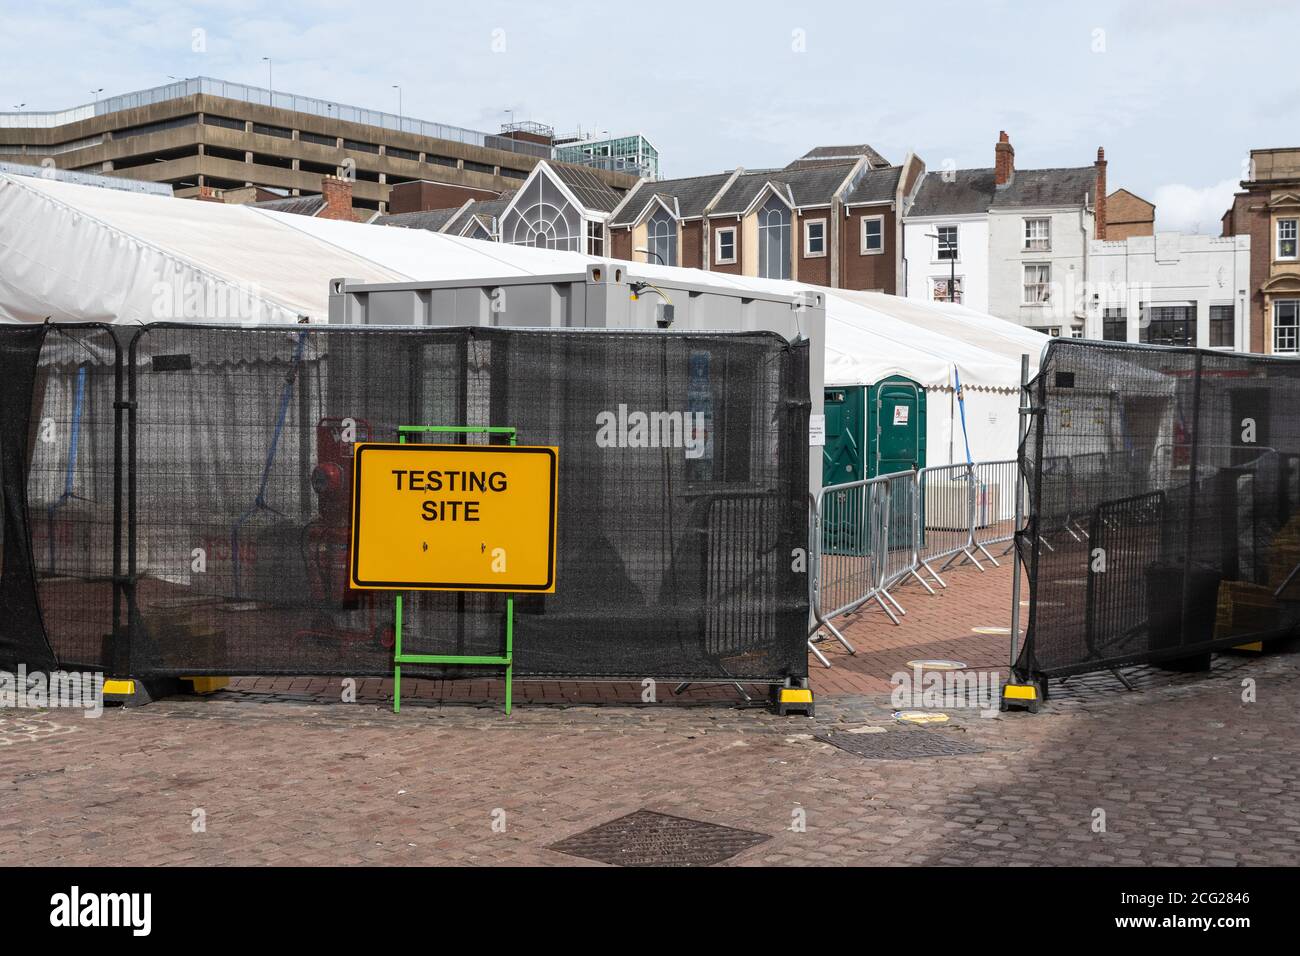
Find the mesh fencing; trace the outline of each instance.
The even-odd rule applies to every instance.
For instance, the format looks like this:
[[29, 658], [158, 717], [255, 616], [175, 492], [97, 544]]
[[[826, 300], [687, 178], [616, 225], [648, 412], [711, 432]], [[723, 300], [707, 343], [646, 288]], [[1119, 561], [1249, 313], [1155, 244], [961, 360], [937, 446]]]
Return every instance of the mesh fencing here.
[[[807, 349], [772, 334], [304, 327], [232, 328], [160, 324], [131, 329], [59, 325], [0, 329], [0, 468], [5, 520], [0, 664], [80, 666], [134, 677], [243, 674], [385, 675], [392, 672], [393, 593], [352, 590], [348, 581], [352, 442], [394, 440], [399, 425], [514, 426], [519, 443], [560, 446], [557, 592], [515, 600], [516, 676], [778, 681], [806, 675], [807, 578], [791, 557], [807, 543]], [[414, 654], [498, 655], [503, 652], [505, 595], [408, 591], [404, 600], [403, 651]], [[458, 675], [457, 667], [408, 667], [412, 675]], [[489, 442], [474, 435], [429, 442]]]
[[1016, 669], [1025, 675], [1059, 676], [1141, 662], [1197, 663], [1213, 650], [1293, 633], [1300, 618], [1300, 423], [1300, 363], [1288, 359], [1184, 349], [1053, 340], [1030, 390], [1034, 413], [1022, 453], [1029, 521], [1016, 537], [1029, 574], [1031, 596], [1027, 634]]

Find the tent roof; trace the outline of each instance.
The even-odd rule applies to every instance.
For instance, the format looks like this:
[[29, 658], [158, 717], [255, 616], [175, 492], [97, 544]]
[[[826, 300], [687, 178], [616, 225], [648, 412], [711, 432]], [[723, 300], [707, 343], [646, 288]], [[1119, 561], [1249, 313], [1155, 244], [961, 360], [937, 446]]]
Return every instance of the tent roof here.
[[[430, 232], [291, 215], [260, 208], [127, 193], [43, 179], [0, 175], [0, 320], [41, 321], [47, 316], [66, 321], [143, 322], [192, 314], [196, 320], [258, 322], [326, 321], [330, 279], [343, 277], [374, 282], [483, 280], [501, 277], [580, 273], [593, 258], [582, 254], [501, 244]], [[878, 294], [824, 289], [827, 308], [826, 384], [870, 384], [890, 375], [903, 375], [930, 387], [951, 387], [956, 369], [964, 386], [1013, 390], [1019, 381], [1019, 355], [1027, 350], [1036, 369], [1043, 336], [971, 310]], [[637, 275], [702, 285], [789, 294], [810, 288], [809, 284], [636, 263]], [[238, 314], [215, 313], [200, 300], [189, 313], [175, 308], [196, 291], [238, 296]]]

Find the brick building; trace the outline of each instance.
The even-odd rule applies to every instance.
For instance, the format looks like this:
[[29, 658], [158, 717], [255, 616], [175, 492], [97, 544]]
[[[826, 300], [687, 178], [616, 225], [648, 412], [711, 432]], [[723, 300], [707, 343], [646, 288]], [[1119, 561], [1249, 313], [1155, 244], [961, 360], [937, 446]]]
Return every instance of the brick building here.
[[1300, 148], [1252, 149], [1249, 176], [1222, 219], [1222, 236], [1248, 236], [1250, 247], [1249, 286], [1244, 296], [1249, 310], [1250, 351], [1274, 354], [1300, 354]]
[[1117, 189], [1105, 197], [1106, 210], [1105, 237], [1099, 237], [1112, 241], [1121, 241], [1133, 237], [1149, 237], [1154, 235], [1155, 205], [1126, 189]]
[[897, 292], [901, 263], [900, 215], [920, 179], [924, 163], [910, 154], [901, 166], [892, 166], [870, 146], [862, 145], [817, 147], [782, 169], [756, 170], [736, 169], [722, 173], [637, 184], [611, 214], [608, 225], [611, 255], [625, 260], [658, 262], [732, 274], [788, 279], [832, 287]]

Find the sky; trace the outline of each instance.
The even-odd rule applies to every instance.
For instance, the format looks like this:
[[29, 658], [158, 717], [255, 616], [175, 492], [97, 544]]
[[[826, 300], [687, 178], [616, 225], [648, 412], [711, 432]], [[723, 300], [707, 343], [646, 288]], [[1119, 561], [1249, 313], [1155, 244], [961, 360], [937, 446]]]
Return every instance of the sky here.
[[1089, 165], [1105, 146], [1110, 189], [1123, 187], [1157, 204], [1157, 229], [1215, 233], [1254, 148], [1300, 145], [1300, 71], [1268, 65], [1293, 64], [1300, 5], [1266, 0], [1223, 0], [878, 2], [617, 2], [414, 2], [133, 0], [0, 2], [0, 111], [62, 109], [107, 96], [201, 75], [265, 86], [281, 90], [396, 113], [400, 86], [403, 115], [493, 132], [509, 118], [542, 121], [560, 131], [642, 132], [661, 152], [661, 175], [672, 177], [731, 169], [781, 166], [818, 144], [868, 143], [896, 164], [913, 151], [932, 169], [992, 166], [998, 131], [1009, 131], [1019, 168]]

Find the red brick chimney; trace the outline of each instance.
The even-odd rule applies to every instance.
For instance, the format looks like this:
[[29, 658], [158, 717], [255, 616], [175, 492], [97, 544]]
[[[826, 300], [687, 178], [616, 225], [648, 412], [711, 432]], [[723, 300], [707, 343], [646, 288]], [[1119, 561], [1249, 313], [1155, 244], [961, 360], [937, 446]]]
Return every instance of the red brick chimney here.
[[998, 187], [1007, 185], [1014, 179], [1014, 151], [1006, 131], [1000, 131], [999, 138], [995, 148], [995, 183]]
[[1095, 238], [1104, 241], [1107, 237], [1107, 207], [1106, 203], [1107, 191], [1107, 182], [1106, 175], [1107, 163], [1104, 152], [1104, 148], [1099, 147], [1097, 151], [1097, 158], [1095, 162], [1096, 189], [1095, 204]]
[[337, 176], [327, 175], [322, 177], [322, 194], [327, 206], [318, 214], [319, 218], [348, 221], [355, 221], [352, 205], [352, 184], [350, 180]]

